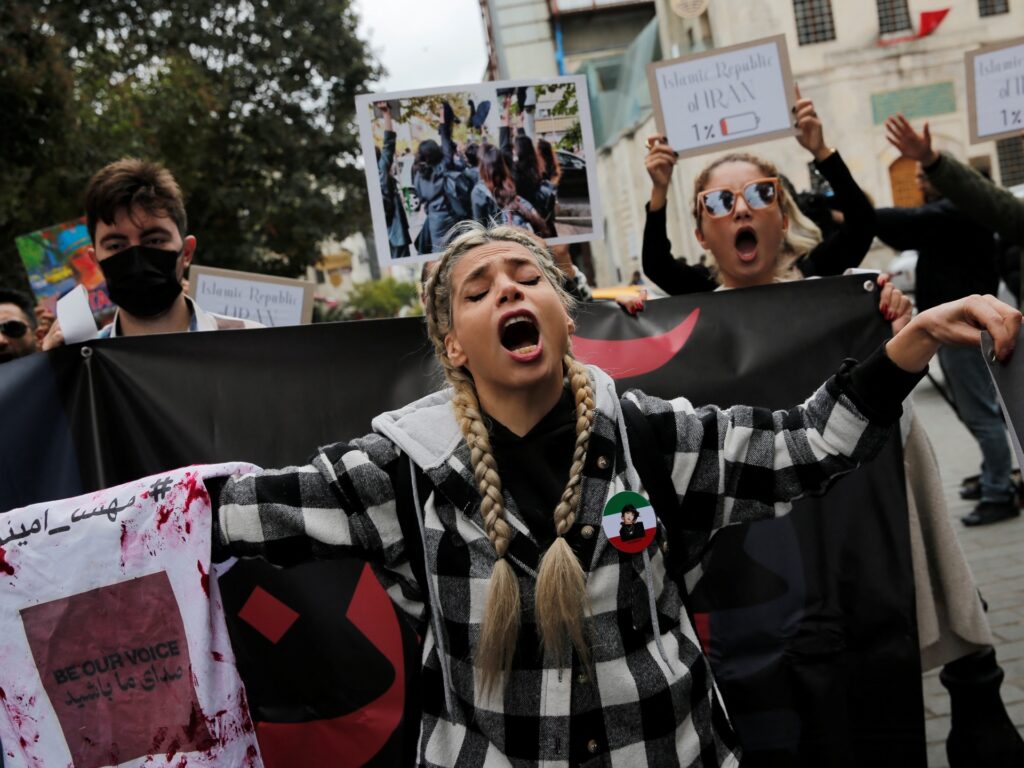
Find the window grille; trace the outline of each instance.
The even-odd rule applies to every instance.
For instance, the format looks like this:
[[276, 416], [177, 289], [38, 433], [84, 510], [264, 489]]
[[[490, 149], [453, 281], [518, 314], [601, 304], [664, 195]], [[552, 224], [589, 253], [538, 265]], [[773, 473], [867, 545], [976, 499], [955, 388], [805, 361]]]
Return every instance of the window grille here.
[[1008, 0], [979, 0], [979, 16], [983, 17], [1009, 13]]
[[1024, 137], [1011, 137], [996, 141], [1000, 177], [1002, 185], [1008, 187], [1024, 184]]
[[831, 4], [830, 0], [794, 0], [794, 10], [799, 44], [803, 45], [835, 40], [836, 36]]
[[907, 0], [877, 0], [877, 11], [879, 22], [880, 34], [885, 35], [895, 33], [913, 31]]

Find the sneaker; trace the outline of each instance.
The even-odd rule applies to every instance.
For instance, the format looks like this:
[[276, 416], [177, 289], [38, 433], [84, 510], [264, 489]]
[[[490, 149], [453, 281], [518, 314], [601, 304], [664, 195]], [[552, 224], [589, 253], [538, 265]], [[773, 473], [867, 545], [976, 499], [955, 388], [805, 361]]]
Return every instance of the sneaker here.
[[[966, 500], [977, 501], [981, 499], [981, 486], [980, 475], [974, 475], [963, 478], [959, 492], [960, 499]], [[1022, 480], [1020, 469], [1015, 469], [1011, 472], [1010, 479], [1015, 487], [1018, 499], [1022, 503], [1024, 503], [1024, 484]]]
[[1020, 511], [1014, 499], [1003, 502], [981, 502], [967, 515], [961, 518], [962, 523], [969, 527], [991, 524], [1019, 516]]

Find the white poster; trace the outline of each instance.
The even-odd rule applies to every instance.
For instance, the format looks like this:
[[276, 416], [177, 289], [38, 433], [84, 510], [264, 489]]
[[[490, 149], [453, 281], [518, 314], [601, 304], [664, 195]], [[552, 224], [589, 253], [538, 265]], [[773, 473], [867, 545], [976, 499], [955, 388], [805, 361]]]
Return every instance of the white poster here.
[[670, 146], [683, 157], [711, 152], [795, 134], [794, 119], [795, 92], [784, 35], [773, 37], [648, 65], [648, 77], [658, 130], [667, 137]]
[[975, 143], [1024, 134], [1024, 38], [966, 53], [966, 59], [971, 143]]
[[216, 578], [211, 578], [212, 507], [202, 478], [252, 470], [250, 465], [226, 464], [176, 470], [67, 500], [33, 505], [0, 515], [0, 732], [5, 768], [52, 766], [140, 768], [145, 765], [234, 766], [261, 768], [262, 763], [225, 623]]
[[189, 294], [203, 310], [240, 319], [256, 321], [267, 327], [291, 326], [310, 323], [312, 318], [314, 284], [307, 281], [194, 265], [189, 269]]

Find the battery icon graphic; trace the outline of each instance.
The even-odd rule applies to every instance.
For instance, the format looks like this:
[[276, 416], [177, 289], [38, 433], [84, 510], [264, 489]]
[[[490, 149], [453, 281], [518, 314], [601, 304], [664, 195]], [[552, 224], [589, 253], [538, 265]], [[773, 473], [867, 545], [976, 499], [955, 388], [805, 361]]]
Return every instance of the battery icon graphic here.
[[735, 115], [726, 117], [720, 120], [720, 128], [723, 135], [726, 136], [743, 133], [755, 130], [760, 122], [759, 118], [755, 112], [746, 112]]

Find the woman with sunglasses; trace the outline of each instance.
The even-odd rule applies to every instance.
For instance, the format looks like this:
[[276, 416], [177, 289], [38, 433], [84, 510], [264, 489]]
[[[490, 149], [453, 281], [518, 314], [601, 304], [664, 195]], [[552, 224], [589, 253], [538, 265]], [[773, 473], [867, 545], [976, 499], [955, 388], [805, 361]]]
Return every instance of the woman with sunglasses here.
[[[945, 666], [943, 674], [958, 712], [971, 707], [966, 701], [984, 702], [979, 708], [995, 724], [1007, 720], [997, 687], [980, 681], [1002, 679], [991, 648], [992, 638], [968, 565], [951, 528], [938, 466], [926, 430], [907, 404], [901, 425], [908, 510], [912, 530], [911, 543], [922, 670]], [[790, 219], [783, 207], [786, 196], [773, 165], [748, 154], [731, 154], [712, 162], [695, 180], [693, 206], [698, 241], [716, 260], [721, 288], [752, 287], [804, 276], [832, 274], [856, 263], [844, 262], [835, 240], [825, 241], [794, 267], [787, 255]], [[882, 288], [879, 309], [893, 324], [894, 336], [911, 320], [911, 302], [882, 277], [877, 280]], [[852, 217], [847, 215], [844, 229], [848, 230]]]
[[653, 184], [647, 215], [642, 252], [643, 270], [664, 291], [673, 295], [714, 290], [719, 284], [735, 287], [757, 283], [767, 274], [770, 281], [795, 267], [801, 276], [837, 275], [859, 264], [870, 247], [875, 232], [873, 206], [851, 176], [840, 155], [825, 142], [821, 122], [810, 99], [798, 99], [796, 107], [797, 141], [813, 155], [815, 165], [833, 188], [835, 205], [844, 217], [841, 227], [822, 242], [820, 230], [804, 216], [779, 181], [779, 172], [772, 163], [747, 153], [728, 154], [714, 161], [697, 177], [694, 213], [697, 223], [695, 234], [702, 247], [710, 251], [716, 262], [717, 280], [705, 270], [673, 258], [666, 228], [666, 208], [668, 188], [677, 157], [662, 135], [649, 138], [646, 166]]
[[35, 352], [37, 348], [35, 331], [36, 321], [31, 301], [22, 292], [0, 288], [0, 364]]

